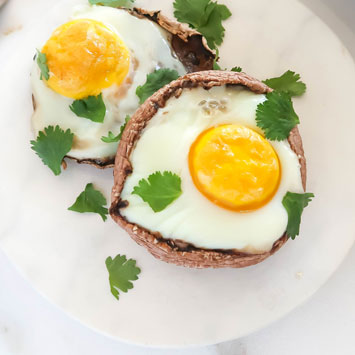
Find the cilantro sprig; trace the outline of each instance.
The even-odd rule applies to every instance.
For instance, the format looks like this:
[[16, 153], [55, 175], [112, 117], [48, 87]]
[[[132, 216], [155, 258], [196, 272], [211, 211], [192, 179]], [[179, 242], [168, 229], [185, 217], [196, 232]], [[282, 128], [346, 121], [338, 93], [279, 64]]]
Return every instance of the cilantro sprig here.
[[43, 76], [47, 81], [49, 78], [49, 69], [47, 63], [47, 59], [46, 54], [41, 52], [37, 49], [37, 63], [39, 68], [41, 72], [40, 79], [42, 80]]
[[222, 70], [220, 66], [217, 62], [216, 59], [215, 59], [213, 63], [213, 70]]
[[299, 119], [294, 110], [290, 96], [286, 93], [282, 92], [281, 93], [274, 91], [266, 95], [267, 100], [257, 106], [256, 117], [257, 126], [263, 130], [267, 139], [280, 141], [287, 139], [292, 129], [299, 123]]
[[239, 66], [235, 66], [237, 67], [234, 67], [230, 70], [233, 72], [242, 72], [242, 68]]
[[172, 81], [177, 79], [179, 76], [178, 71], [165, 68], [156, 70], [152, 73], [148, 74], [144, 85], [138, 86], [136, 90], [136, 94], [139, 98], [139, 102], [140, 104], [144, 103], [147, 98], [148, 98], [161, 88]]
[[314, 193], [307, 193], [301, 194], [297, 193], [287, 192], [282, 201], [283, 206], [284, 206], [288, 214], [287, 234], [290, 238], [294, 240], [299, 233], [299, 229], [301, 221], [301, 216], [304, 209], [307, 206], [314, 196]]
[[143, 201], [147, 202], [154, 212], [159, 212], [163, 210], [170, 204], [174, 201], [182, 194], [181, 185], [181, 178], [177, 175], [167, 171], [163, 172], [157, 171], [149, 176], [148, 179], [141, 179], [138, 184], [138, 185], [134, 187], [132, 194], [135, 194], [141, 197]]
[[101, 141], [103, 141], [105, 143], [111, 143], [118, 142], [120, 139], [121, 133], [122, 135], [121, 131], [116, 137], [113, 133], [114, 132], [109, 131], [107, 136], [103, 136], [101, 137]]
[[92, 5], [99, 5], [111, 7], [123, 7], [130, 8], [132, 7], [135, 0], [89, 0], [89, 3]]
[[220, 65], [218, 64], [219, 56], [219, 50], [220, 49], [216, 48], [215, 59], [214, 57], [213, 66], [213, 70], [222, 70]]
[[106, 107], [102, 98], [102, 93], [97, 96], [88, 96], [87, 98], [76, 100], [69, 106], [71, 111], [78, 116], [81, 117], [87, 118], [94, 122], [103, 123], [106, 112]]
[[279, 92], [284, 92], [292, 96], [300, 96], [305, 93], [306, 89], [306, 84], [300, 81], [300, 75], [292, 71], [289, 70], [279, 77], [276, 77], [265, 80], [262, 82], [270, 87]]
[[112, 257], [108, 257], [105, 262], [109, 275], [109, 280], [111, 292], [118, 301], [120, 295], [119, 291], [128, 292], [128, 290], [133, 288], [133, 284], [131, 281], [137, 280], [139, 275], [141, 271], [136, 265], [136, 261], [132, 259], [127, 259], [126, 255], [117, 255], [113, 260]]
[[106, 143], [111, 143], [118, 142], [121, 138], [124, 130], [127, 124], [131, 117], [128, 114], [125, 118], [125, 123], [121, 125], [119, 134], [116, 136], [110, 131], [108, 132], [108, 136], [103, 136], [102, 135], [101, 140]]
[[208, 44], [211, 49], [216, 49], [223, 41], [225, 29], [222, 24], [223, 21], [227, 19], [232, 15], [229, 9], [224, 5], [219, 4], [210, 0], [175, 0], [174, 4], [174, 15], [179, 22], [187, 23], [193, 28], [200, 32], [206, 39]]
[[68, 210], [77, 212], [82, 213], [90, 212], [99, 214], [104, 222], [107, 218], [108, 210], [104, 205], [108, 204], [107, 203], [106, 199], [101, 192], [95, 189], [92, 183], [86, 185], [85, 189], [77, 198], [75, 202], [72, 206], [68, 208]]
[[44, 128], [44, 131], [40, 131], [36, 139], [31, 141], [31, 149], [35, 151], [37, 155], [41, 158], [42, 162], [50, 168], [57, 177], [61, 172], [61, 165], [64, 157], [71, 149], [73, 141], [74, 135], [68, 128], [66, 131], [62, 130], [58, 125], [56, 127], [50, 126]]

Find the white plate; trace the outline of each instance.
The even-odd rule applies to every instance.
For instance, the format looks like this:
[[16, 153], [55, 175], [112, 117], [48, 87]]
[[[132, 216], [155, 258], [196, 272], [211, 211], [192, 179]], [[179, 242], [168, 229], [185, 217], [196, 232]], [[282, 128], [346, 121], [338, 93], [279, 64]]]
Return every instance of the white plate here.
[[[74, 213], [66, 210], [88, 182], [93, 182], [109, 196], [112, 183], [112, 171], [100, 171], [88, 166], [79, 166], [71, 163], [62, 175], [55, 177], [31, 151], [29, 142], [32, 138], [29, 120], [32, 111], [29, 72], [34, 51], [51, 35], [44, 28], [53, 28], [67, 20], [66, 14], [75, 1], [69, 0], [60, 3], [52, 13], [38, 18], [38, 26], [14, 44], [14, 55], [2, 69], [0, 95], [2, 104], [1, 111], [0, 149], [2, 162], [0, 191], [1, 201], [0, 244], [5, 252], [38, 290], [65, 311], [89, 326], [124, 341], [155, 346], [180, 346], [210, 344], [243, 336], [264, 326], [281, 317], [311, 296], [329, 277], [343, 259], [354, 240], [354, 222], [355, 176], [353, 135], [355, 124], [352, 108], [355, 89], [355, 67], [349, 53], [326, 25], [296, 1], [270, 0], [224, 0], [234, 15], [225, 23], [226, 37], [221, 51], [222, 67], [242, 66], [245, 71], [262, 79], [280, 74], [289, 69], [299, 72], [308, 86], [307, 95], [293, 101], [301, 120], [301, 131], [308, 160], [308, 190], [316, 193], [316, 198], [305, 211], [300, 236], [294, 241], [290, 241], [274, 256], [258, 265], [244, 269], [220, 270], [191, 270], [156, 261], [145, 249], [138, 246], [110, 220], [103, 224], [98, 215]], [[121, 253], [137, 260], [142, 272], [133, 289], [116, 300], [110, 293], [105, 258]], [[149, 8], [162, 8], [166, 14], [171, 15], [172, 9], [171, 1], [140, 0], [139, 4]]]

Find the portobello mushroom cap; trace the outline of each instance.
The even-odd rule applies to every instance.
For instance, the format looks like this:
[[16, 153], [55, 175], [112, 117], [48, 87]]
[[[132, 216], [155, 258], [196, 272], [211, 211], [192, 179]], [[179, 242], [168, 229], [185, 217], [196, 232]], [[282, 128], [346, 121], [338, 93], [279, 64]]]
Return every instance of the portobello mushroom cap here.
[[[128, 203], [120, 198], [127, 176], [133, 172], [130, 160], [130, 156], [142, 132], [152, 117], [156, 114], [159, 109], [164, 107], [169, 98], [181, 96], [182, 90], [197, 87], [202, 87], [207, 90], [215, 86], [227, 85], [231, 86], [238, 85], [243, 86], [258, 94], [265, 94], [272, 91], [268, 86], [244, 73], [239, 73], [223, 71], [205, 71], [188, 74], [165, 86], [149, 98], [135, 113], [127, 125], [118, 148], [114, 170], [114, 185], [112, 191], [112, 203], [110, 209], [110, 215], [138, 244], [147, 248], [150, 253], [157, 258], [166, 262], [187, 267], [198, 268], [220, 268], [227, 267], [240, 268], [256, 264], [266, 259], [280, 249], [289, 238], [285, 232], [274, 244], [270, 251], [258, 254], [250, 254], [233, 249], [228, 250], [220, 249], [207, 249], [199, 248], [178, 239], [165, 239], [160, 233], [150, 231], [125, 219], [120, 213], [121, 209], [126, 207]], [[306, 189], [306, 163], [300, 134], [296, 126], [290, 133], [288, 140], [291, 148], [298, 157], [299, 161], [303, 188]]]
[[[198, 32], [190, 28], [186, 25], [171, 19], [160, 13], [160, 11], [149, 11], [139, 8], [134, 8], [132, 9], [124, 9], [137, 18], [145, 18], [156, 23], [170, 34], [170, 41], [172, 49], [179, 60], [184, 66], [187, 72], [188, 73], [200, 71], [211, 70], [213, 66], [215, 55], [212, 50], [208, 47], [206, 39]], [[68, 155], [64, 158], [70, 158], [80, 164], [88, 164], [101, 169], [110, 168], [114, 168], [114, 158], [103, 158], [93, 159], [89, 158], [83, 159], [78, 159]], [[32, 94], [33, 109], [36, 110], [36, 103]]]

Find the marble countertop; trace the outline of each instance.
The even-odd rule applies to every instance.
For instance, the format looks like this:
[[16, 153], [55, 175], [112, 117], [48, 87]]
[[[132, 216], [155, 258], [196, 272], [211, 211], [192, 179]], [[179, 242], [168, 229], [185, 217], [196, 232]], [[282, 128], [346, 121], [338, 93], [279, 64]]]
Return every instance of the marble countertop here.
[[345, 261], [325, 286], [321, 288], [312, 299], [278, 322], [256, 333], [234, 341], [204, 348], [185, 350], [158, 350], [141, 348], [120, 343], [96, 333], [70, 318], [58, 308], [42, 298], [19, 274], [15, 268], [0, 251], [0, 284], [2, 285], [0, 293], [0, 355], [76, 355], [80, 354], [93, 355], [203, 355], [271, 355], [280, 354], [297, 355], [301, 354], [308, 355], [331, 355], [335, 354], [350, 355], [355, 354], [355, 345], [353, 339], [355, 327], [355, 309], [354, 305], [355, 287], [355, 280], [353, 273], [355, 266], [355, 248], [353, 248]]
[[[321, 288], [312, 299], [281, 320], [265, 329], [241, 339], [230, 342], [204, 348], [185, 350], [168, 350], [145, 349], [120, 343], [94, 332], [69, 317], [58, 308], [39, 295], [0, 251], [0, 335], [0, 355], [10, 355], [75, 355], [79, 354], [94, 355], [126, 354], [130, 355], [165, 354], [173, 355], [182, 354], [206, 355], [219, 354], [227, 355], [288, 354], [355, 354], [355, 344], [352, 339], [355, 328], [355, 279], [352, 274], [355, 267], [355, 248], [353, 248], [344, 262], [326, 285]], [[0, 12], [0, 52], [6, 55], [6, 51], [16, 47], [16, 33], [19, 29], [31, 26], [32, 15], [39, 12], [44, 13], [51, 7], [54, 1], [38, 0], [29, 2], [24, 0], [11, 0]], [[339, 36], [355, 58], [355, 26], [353, 19], [355, 4], [353, 0], [304, 0], [302, 1], [321, 17]]]

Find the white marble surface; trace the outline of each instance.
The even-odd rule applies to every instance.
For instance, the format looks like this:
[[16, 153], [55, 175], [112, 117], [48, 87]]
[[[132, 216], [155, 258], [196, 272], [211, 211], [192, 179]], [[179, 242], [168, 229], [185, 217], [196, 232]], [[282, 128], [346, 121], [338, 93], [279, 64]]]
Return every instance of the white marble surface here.
[[100, 335], [71, 319], [59, 309], [46, 301], [22, 277], [0, 250], [0, 284], [2, 285], [0, 295], [0, 355], [166, 355], [277, 355], [281, 354], [294, 355], [353, 355], [355, 351], [353, 336], [355, 328], [355, 309], [354, 305], [355, 287], [354, 269], [355, 265], [355, 247], [333, 277], [309, 301], [278, 322], [249, 336], [230, 342], [208, 347], [184, 350], [156, 350], [126, 345]]
[[[350, 256], [340, 270], [324, 288], [308, 303], [294, 312], [289, 316], [276, 324], [258, 333], [234, 342], [198, 350], [184, 351], [176, 351], [177, 354], [277, 354], [286, 352], [290, 354], [303, 353], [308, 354], [332, 354], [336, 352], [343, 354], [352, 354], [355, 350], [351, 340], [354, 329], [355, 313], [353, 303], [355, 289], [352, 274], [354, 264]], [[1, 288], [0, 297], [0, 354], [74, 354], [82, 353], [91, 354], [109, 354], [113, 353], [136, 354], [162, 354], [167, 352], [135, 348], [120, 344], [94, 333], [66, 316], [59, 310], [45, 301], [33, 291], [29, 285], [16, 273], [1, 253], [1, 285], [8, 285]], [[29, 12], [25, 7], [13, 6], [5, 9], [12, 15], [10, 24], [0, 13], [0, 32], [16, 29], [17, 25], [30, 26], [30, 20]], [[0, 39], [0, 51], [7, 46], [16, 47], [16, 33]], [[35, 1], [32, 10], [37, 6], [43, 14], [50, 5], [49, 1], [45, 2]], [[322, 9], [323, 13], [329, 18], [330, 10]], [[15, 4], [26, 3], [19, 0], [11, 0]], [[352, 38], [347, 31], [347, 38]], [[175, 353], [169, 350], [169, 354]]]

